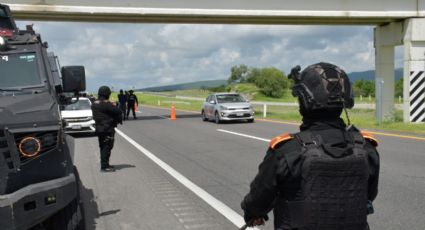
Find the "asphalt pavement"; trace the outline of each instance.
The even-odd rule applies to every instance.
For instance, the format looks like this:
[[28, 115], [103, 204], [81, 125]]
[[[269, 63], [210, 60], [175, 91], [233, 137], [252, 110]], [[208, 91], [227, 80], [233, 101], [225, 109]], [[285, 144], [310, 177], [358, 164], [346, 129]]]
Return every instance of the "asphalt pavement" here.
[[[281, 133], [296, 132], [299, 127], [295, 124], [258, 121], [254, 123], [239, 122], [220, 124], [201, 121], [199, 113], [177, 111], [177, 118], [174, 122], [168, 118], [170, 110], [144, 107], [136, 120], [131, 119], [124, 122], [118, 129], [110, 164], [117, 165], [118, 171], [111, 173], [100, 173], [99, 151], [96, 137], [76, 136], [76, 163], [82, 179], [87, 229], [130, 230], [135, 229], [238, 229], [241, 225], [242, 212], [240, 202], [249, 189], [249, 184], [256, 174], [258, 166], [267, 150], [268, 140]], [[378, 198], [374, 203], [376, 213], [368, 217], [371, 229], [400, 230], [400, 229], [425, 230], [425, 139], [414, 139], [397, 136], [388, 136], [376, 135], [380, 142], [378, 149], [381, 157], [381, 173]], [[272, 229], [272, 219], [259, 229]]]

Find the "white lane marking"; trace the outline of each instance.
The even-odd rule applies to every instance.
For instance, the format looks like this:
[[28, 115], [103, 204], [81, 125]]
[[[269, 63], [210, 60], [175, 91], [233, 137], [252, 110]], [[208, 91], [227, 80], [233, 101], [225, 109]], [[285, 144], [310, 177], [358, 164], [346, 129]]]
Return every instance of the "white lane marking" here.
[[[151, 152], [140, 145], [135, 141], [118, 129], [115, 131], [120, 135], [136, 148], [144, 154], [182, 184], [203, 200], [220, 213], [235, 225], [238, 227], [243, 226], [245, 223], [244, 218], [225, 204], [211, 195], [200, 187], [195, 184], [187, 178], [180, 173], [174, 169], [169, 165], [157, 157]], [[254, 230], [260, 230], [257, 228], [248, 228]]]
[[217, 131], [222, 132], [223, 132], [236, 135], [249, 138], [258, 140], [266, 142], [270, 142], [270, 139], [267, 139], [258, 137], [245, 134], [235, 132], [221, 129], [217, 129]]

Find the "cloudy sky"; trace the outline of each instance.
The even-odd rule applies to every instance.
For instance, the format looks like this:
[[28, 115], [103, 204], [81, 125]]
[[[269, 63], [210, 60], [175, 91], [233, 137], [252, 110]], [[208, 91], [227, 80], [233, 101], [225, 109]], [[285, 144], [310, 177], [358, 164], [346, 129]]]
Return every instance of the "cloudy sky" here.
[[[296, 64], [303, 66], [322, 61], [331, 62], [342, 67], [348, 72], [369, 70], [374, 69], [373, 27], [367, 26], [290, 26], [268, 25], [194, 25], [172, 24], [114, 24], [92, 23], [38, 22], [21, 22], [17, 25], [24, 29], [26, 24], [34, 24], [35, 30], [41, 33], [43, 40], [48, 42], [50, 46], [50, 51], [54, 51], [59, 58], [62, 66], [69, 65], [82, 65], [86, 66], [87, 87], [89, 91], [94, 91], [101, 85], [108, 85], [118, 89], [140, 88], [204, 80], [227, 79], [230, 73], [230, 68], [235, 65], [245, 64], [251, 67], [268, 67], [273, 66], [287, 73]], [[401, 66], [401, 51], [396, 49], [396, 66]]]

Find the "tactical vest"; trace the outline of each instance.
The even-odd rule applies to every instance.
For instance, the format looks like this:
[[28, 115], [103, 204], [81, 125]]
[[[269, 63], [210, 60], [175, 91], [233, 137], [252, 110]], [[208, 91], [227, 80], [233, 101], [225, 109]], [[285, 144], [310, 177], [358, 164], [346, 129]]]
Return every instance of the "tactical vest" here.
[[320, 136], [315, 136], [309, 131], [305, 131], [294, 135], [302, 146], [302, 156], [301, 181], [295, 199], [285, 200], [283, 205], [284, 215], [283, 225], [285, 229], [312, 230], [364, 230], [367, 226], [367, 202], [368, 180], [369, 174], [367, 153], [364, 147], [365, 141], [359, 132], [355, 131], [346, 132], [352, 141], [347, 143], [344, 147], [333, 146], [323, 142]]
[[134, 94], [130, 94], [132, 95], [129, 95], [128, 99], [128, 103], [130, 104], [134, 104], [136, 100], [136, 96]]

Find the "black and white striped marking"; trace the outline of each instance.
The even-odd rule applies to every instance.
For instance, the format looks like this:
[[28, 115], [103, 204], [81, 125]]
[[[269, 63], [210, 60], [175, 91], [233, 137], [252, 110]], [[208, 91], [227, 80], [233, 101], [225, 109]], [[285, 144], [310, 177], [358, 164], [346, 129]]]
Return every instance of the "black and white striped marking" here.
[[413, 122], [425, 122], [425, 76], [424, 71], [411, 71], [409, 80], [410, 82], [410, 89], [409, 87], [410, 95], [410, 121]]

